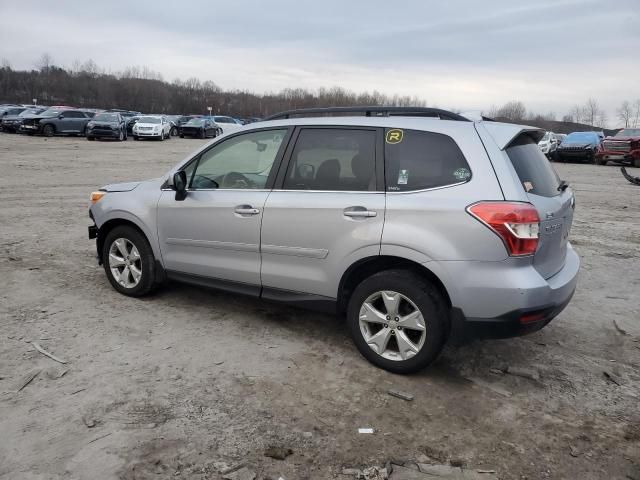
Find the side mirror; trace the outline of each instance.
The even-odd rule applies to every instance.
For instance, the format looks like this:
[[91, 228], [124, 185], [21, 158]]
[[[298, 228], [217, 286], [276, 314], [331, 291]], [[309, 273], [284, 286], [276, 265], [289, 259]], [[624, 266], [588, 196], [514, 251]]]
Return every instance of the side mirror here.
[[62, 114], [58, 116], [58, 119], [63, 119], [64, 117]]
[[173, 187], [176, 192], [175, 197], [175, 201], [182, 201], [186, 198], [187, 194], [187, 177], [185, 171], [177, 171], [173, 176]]

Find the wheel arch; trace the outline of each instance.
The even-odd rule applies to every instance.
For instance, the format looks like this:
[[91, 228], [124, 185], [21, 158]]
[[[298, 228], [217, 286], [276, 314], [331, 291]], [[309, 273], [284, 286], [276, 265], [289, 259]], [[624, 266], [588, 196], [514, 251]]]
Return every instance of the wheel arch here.
[[337, 310], [340, 315], [345, 314], [350, 295], [361, 281], [370, 276], [381, 271], [393, 269], [405, 269], [414, 273], [426, 279], [438, 289], [449, 308], [452, 306], [451, 299], [449, 294], [444, 284], [436, 274], [422, 264], [405, 258], [389, 255], [381, 255], [363, 258], [352, 264], [343, 274], [339, 284], [337, 302]]
[[117, 227], [122, 226], [128, 226], [133, 228], [143, 235], [153, 250], [153, 245], [150, 238], [142, 228], [134, 222], [130, 220], [122, 218], [114, 218], [107, 221], [101, 225], [98, 231], [99, 232], [96, 241], [96, 245], [99, 262], [101, 265], [103, 262], [103, 250], [105, 239], [110, 232]]

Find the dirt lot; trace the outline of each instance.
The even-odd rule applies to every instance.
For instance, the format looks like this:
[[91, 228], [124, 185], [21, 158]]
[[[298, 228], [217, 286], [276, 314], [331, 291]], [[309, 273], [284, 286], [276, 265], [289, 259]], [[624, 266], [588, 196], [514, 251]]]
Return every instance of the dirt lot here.
[[[627, 183], [614, 166], [557, 165], [558, 172], [576, 189], [577, 211], [571, 238], [583, 261], [578, 290], [570, 306], [543, 331], [518, 339], [481, 342], [446, 350], [434, 367], [414, 376], [395, 376], [370, 366], [355, 350], [340, 319], [185, 285], [170, 285], [152, 297], [137, 301], [114, 292], [94, 257], [94, 244], [86, 237], [88, 194], [105, 183], [158, 177], [202, 142], [176, 139], [165, 142], [90, 143], [81, 138], [31, 138], [0, 133], [0, 478], [5, 479], [71, 479], [222, 478], [221, 471], [243, 462], [261, 478], [307, 479], [344, 478], [342, 468], [424, 459], [495, 471], [499, 479], [640, 479], [640, 188]], [[284, 461], [263, 456], [269, 445], [293, 449]], [[387, 395], [389, 387], [409, 392], [416, 397], [411, 403]], [[67, 361], [65, 366], [38, 353], [31, 341]], [[21, 391], [15, 392], [26, 375], [40, 371]], [[500, 372], [506, 368], [525, 370], [525, 377]], [[375, 427], [376, 434], [358, 434], [358, 427]]]

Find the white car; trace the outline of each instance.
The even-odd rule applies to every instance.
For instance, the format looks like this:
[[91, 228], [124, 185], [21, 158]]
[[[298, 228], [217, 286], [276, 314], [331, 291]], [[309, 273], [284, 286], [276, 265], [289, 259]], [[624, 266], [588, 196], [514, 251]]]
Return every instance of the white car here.
[[233, 117], [217, 115], [212, 116], [213, 121], [220, 127], [222, 128], [223, 134], [234, 132], [244, 127], [244, 125]]
[[154, 115], [147, 115], [145, 116], [141, 116], [135, 125], [133, 126], [132, 131], [134, 140], [138, 140], [141, 138], [154, 138], [159, 140], [170, 139], [172, 135], [170, 135], [172, 126], [171, 122], [164, 116]]
[[547, 131], [544, 135], [542, 139], [538, 143], [538, 145], [543, 154], [550, 158], [555, 152], [559, 142], [557, 136], [552, 132]]

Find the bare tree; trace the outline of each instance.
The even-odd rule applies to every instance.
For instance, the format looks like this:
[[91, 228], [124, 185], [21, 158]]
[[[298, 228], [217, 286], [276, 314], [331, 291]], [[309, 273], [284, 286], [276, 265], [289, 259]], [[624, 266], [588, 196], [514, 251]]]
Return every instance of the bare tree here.
[[3, 57], [0, 62], [0, 68], [3, 69], [11, 70], [11, 65], [10, 61], [6, 58]]
[[583, 118], [584, 112], [583, 108], [579, 105], [574, 105], [570, 111], [570, 114], [575, 122], [580, 124]]
[[48, 73], [51, 68], [53, 65], [53, 58], [50, 54], [45, 52], [42, 55], [36, 63], [35, 65], [41, 72]]
[[593, 98], [589, 98], [584, 106], [584, 111], [585, 121], [590, 125], [595, 125], [598, 119], [599, 115], [601, 115], [601, 109], [597, 101]]
[[622, 104], [617, 111], [617, 116], [620, 121], [624, 123], [624, 127], [626, 128], [630, 127], [633, 117], [634, 113], [634, 109], [630, 102], [625, 100]]
[[639, 99], [635, 101], [634, 106], [634, 115], [633, 126], [636, 127], [640, 127], [640, 99]]
[[608, 117], [608, 116], [605, 110], [599, 110], [598, 114], [597, 115], [596, 121], [593, 125], [597, 126], [603, 129], [607, 127]]
[[525, 105], [520, 101], [510, 101], [505, 104], [494, 112], [492, 112], [496, 118], [502, 118], [510, 120], [515, 122], [524, 120], [526, 116], [527, 111]]
[[562, 118], [562, 122], [574, 122], [574, 119], [572, 115], [570, 114], [565, 114]]

